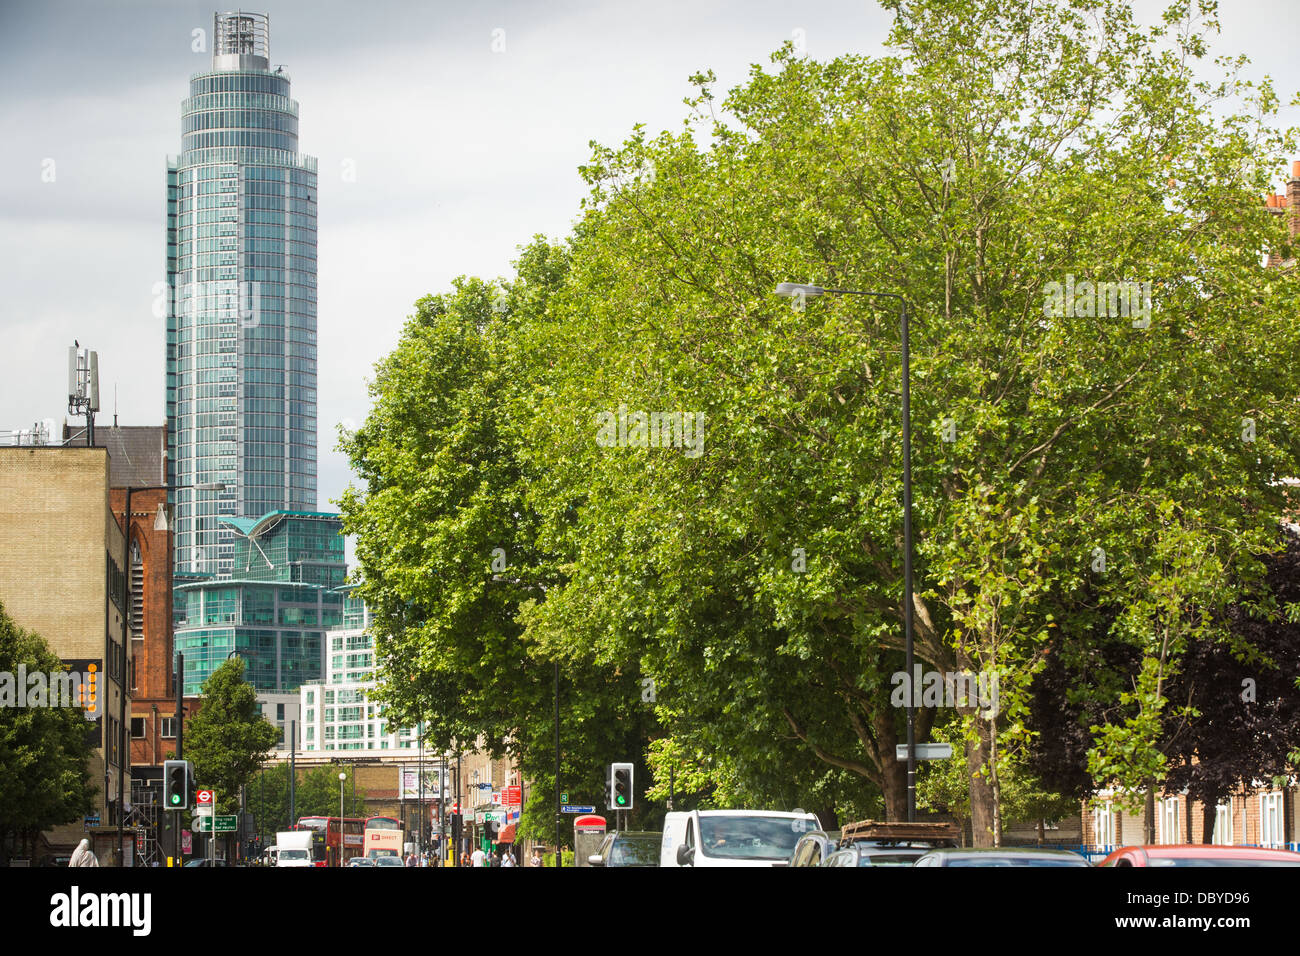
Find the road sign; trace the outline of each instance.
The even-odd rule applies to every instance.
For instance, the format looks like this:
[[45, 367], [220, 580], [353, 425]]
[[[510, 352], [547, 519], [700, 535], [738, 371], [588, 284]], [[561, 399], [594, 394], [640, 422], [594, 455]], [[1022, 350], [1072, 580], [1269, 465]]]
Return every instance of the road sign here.
[[584, 806], [562, 805], [562, 812], [568, 814], [593, 814], [595, 810], [594, 806], [588, 805]]
[[566, 793], [561, 793], [561, 803], [566, 805], [569, 801], [569, 795]]
[[210, 790], [199, 790], [196, 797], [197, 803], [200, 807], [210, 805], [214, 802], [214, 792]]
[[[954, 755], [951, 743], [932, 743], [915, 745], [916, 759], [921, 760], [949, 759]], [[908, 758], [908, 748], [906, 744], [898, 744], [896, 748], [896, 759], [905, 762]]]
[[511, 785], [504, 788], [502, 803], [507, 806], [520, 806], [522, 802], [521, 797], [521, 787], [517, 785]]
[[214, 817], [215, 825], [215, 831], [219, 833], [224, 832], [236, 832], [238, 824], [238, 819], [237, 815], [219, 815]]
[[212, 816], [196, 816], [192, 817], [191, 830], [197, 833], [210, 833], [212, 829]]

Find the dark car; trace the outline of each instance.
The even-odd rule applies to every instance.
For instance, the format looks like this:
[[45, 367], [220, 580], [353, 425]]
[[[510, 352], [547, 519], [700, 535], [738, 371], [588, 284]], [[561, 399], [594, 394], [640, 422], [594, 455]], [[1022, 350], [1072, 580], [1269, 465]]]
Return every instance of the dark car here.
[[1225, 867], [1300, 866], [1300, 854], [1289, 850], [1227, 845], [1159, 845], [1155, 846], [1126, 846], [1115, 850], [1098, 865], [1106, 867]]
[[184, 865], [185, 868], [203, 867], [225, 867], [229, 866], [228, 862], [223, 859], [217, 859], [199, 858], [188, 861]]
[[659, 867], [662, 834], [654, 831], [614, 831], [607, 834], [598, 851], [588, 857], [589, 865], [597, 867]]
[[915, 866], [922, 867], [1091, 867], [1091, 863], [1082, 855], [1066, 850], [1013, 847], [992, 847], [988, 848], [947, 848], [930, 851], [916, 861]]

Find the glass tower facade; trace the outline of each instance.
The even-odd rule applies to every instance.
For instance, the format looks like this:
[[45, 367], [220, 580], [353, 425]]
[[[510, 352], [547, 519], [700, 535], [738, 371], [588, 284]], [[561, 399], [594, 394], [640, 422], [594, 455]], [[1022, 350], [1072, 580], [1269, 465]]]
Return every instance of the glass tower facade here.
[[245, 678], [260, 692], [294, 692], [304, 683], [323, 679], [326, 660], [325, 632], [342, 625], [346, 590], [342, 587], [346, 574], [341, 519], [336, 513], [274, 511], [259, 518], [221, 518], [233, 538], [233, 574], [221, 579], [191, 579], [178, 575], [174, 588], [175, 650], [184, 655], [184, 694], [198, 694], [204, 681], [234, 653], [246, 662]]
[[168, 466], [175, 516], [175, 570], [179, 575], [229, 576], [234, 570], [234, 533], [219, 518], [263, 514], [275, 510], [315, 511], [317, 496], [317, 186], [316, 159], [298, 152], [298, 104], [290, 96], [290, 78], [269, 65], [269, 17], [244, 12], [215, 15], [212, 69], [190, 77], [189, 97], [182, 102], [182, 152], [167, 163], [167, 378]]

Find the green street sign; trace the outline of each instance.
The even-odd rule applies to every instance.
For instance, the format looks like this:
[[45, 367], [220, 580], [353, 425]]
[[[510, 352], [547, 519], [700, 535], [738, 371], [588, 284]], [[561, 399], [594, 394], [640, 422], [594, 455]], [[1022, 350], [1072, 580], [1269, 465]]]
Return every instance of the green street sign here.
[[237, 829], [237, 815], [222, 815], [215, 817], [215, 828], [217, 833], [226, 832], [235, 832]]
[[569, 795], [566, 793], [561, 793], [561, 804], [565, 804], [569, 803]]

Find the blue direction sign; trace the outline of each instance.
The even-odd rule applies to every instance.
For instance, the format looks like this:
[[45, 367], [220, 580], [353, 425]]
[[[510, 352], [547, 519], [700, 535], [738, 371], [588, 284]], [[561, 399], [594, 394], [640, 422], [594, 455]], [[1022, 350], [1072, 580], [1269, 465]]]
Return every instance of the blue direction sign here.
[[590, 806], [562, 805], [562, 812], [568, 814], [591, 814], [595, 812], [595, 806]]

